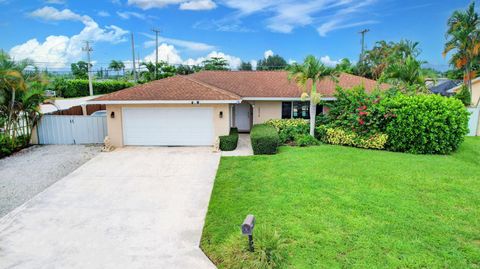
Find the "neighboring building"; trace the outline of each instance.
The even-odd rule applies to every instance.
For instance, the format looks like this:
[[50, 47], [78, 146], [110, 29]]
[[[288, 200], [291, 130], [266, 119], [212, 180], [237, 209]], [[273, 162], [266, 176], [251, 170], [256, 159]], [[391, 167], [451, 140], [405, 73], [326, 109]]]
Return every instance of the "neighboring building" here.
[[[301, 100], [301, 90], [294, 82], [290, 82], [286, 71], [205, 71], [185, 76], [177, 76], [155, 81], [105, 95], [88, 102], [96, 104], [106, 104], [107, 114], [108, 135], [113, 145], [119, 147], [126, 145], [157, 145], [172, 146], [213, 145], [218, 136], [227, 135], [231, 127], [236, 127], [243, 132], [249, 132], [253, 124], [263, 123], [270, 119], [295, 118], [309, 118], [309, 103]], [[363, 84], [368, 92], [378, 87], [386, 90], [387, 84], [378, 85], [376, 81], [348, 74], [341, 74], [338, 79], [338, 85], [346, 89]], [[337, 84], [328, 78], [317, 84], [317, 89], [323, 100], [335, 100], [334, 95]], [[319, 113], [324, 110], [318, 107]]]
[[[479, 105], [480, 97], [480, 77], [478, 77], [473, 80], [472, 81], [472, 106], [477, 106]], [[457, 92], [461, 89], [461, 84], [447, 91], [451, 94], [453, 94]]]
[[438, 79], [438, 80], [427, 83], [427, 86], [432, 93], [439, 94], [443, 96], [451, 96], [455, 93], [448, 91], [462, 84], [461, 80], [440, 79]]

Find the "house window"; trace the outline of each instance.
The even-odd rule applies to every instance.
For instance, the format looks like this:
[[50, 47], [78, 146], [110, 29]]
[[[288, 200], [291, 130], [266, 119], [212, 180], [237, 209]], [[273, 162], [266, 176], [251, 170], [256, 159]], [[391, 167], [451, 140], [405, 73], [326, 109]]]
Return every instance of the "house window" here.
[[292, 106], [292, 102], [282, 102], [282, 119], [289, 119], [293, 116], [291, 114]]
[[[308, 100], [307, 102], [302, 102], [296, 101], [294, 102], [282, 102], [282, 119], [299, 118], [305, 119], [309, 119], [310, 117], [309, 104]], [[317, 115], [318, 115], [322, 114], [323, 110], [323, 106], [321, 105], [317, 105], [316, 114]]]

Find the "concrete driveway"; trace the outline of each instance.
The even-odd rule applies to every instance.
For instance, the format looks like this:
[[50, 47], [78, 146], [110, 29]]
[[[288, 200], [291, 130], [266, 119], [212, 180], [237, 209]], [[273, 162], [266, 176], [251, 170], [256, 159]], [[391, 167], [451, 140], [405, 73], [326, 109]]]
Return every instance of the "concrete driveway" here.
[[0, 268], [215, 268], [199, 248], [199, 243], [213, 183], [220, 157], [219, 153], [212, 153], [210, 148], [123, 148], [110, 153], [102, 153], [44, 191], [0, 220]]

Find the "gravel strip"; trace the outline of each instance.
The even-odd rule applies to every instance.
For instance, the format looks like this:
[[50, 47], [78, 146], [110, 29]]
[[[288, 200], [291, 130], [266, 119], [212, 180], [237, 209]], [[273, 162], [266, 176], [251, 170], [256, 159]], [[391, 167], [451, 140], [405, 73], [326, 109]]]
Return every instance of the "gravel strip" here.
[[83, 145], [45, 145], [43, 146], [32, 146], [6, 158], [0, 159], [0, 217], [5, 215], [57, 181], [72, 172], [80, 166], [101, 152], [101, 147], [97, 146]]

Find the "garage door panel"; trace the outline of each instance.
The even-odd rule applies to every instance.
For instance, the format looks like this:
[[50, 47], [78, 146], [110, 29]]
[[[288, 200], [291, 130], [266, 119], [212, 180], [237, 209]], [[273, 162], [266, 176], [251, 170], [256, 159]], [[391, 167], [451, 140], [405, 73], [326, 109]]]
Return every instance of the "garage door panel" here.
[[214, 140], [213, 121], [213, 108], [125, 108], [123, 111], [123, 123], [124, 141], [125, 145], [150, 145], [179, 146], [195, 146], [212, 145]]

